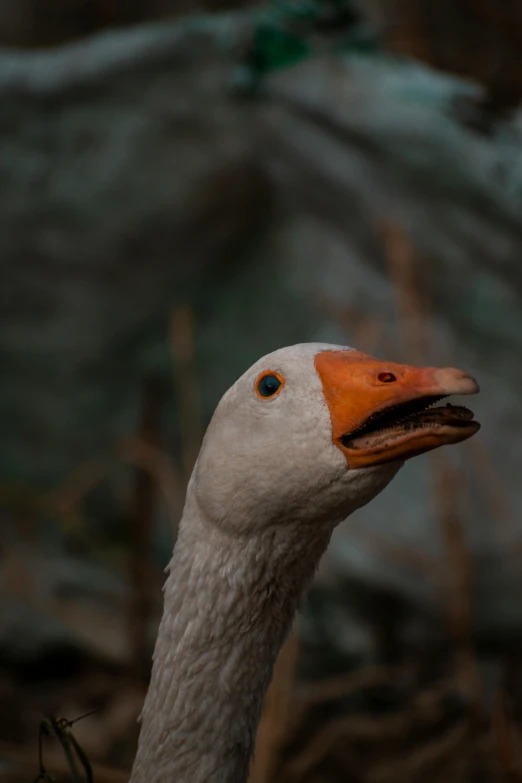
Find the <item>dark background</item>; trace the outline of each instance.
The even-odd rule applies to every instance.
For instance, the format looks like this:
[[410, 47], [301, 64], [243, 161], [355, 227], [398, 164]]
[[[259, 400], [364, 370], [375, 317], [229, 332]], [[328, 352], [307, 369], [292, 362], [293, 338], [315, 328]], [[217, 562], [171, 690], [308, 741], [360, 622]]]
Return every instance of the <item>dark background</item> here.
[[[263, 718], [251, 783], [392, 783], [520, 780], [522, 535], [521, 510], [522, 187], [522, 5], [474, 0], [290, 0], [271, 5], [167, 0], [4, 0], [0, 5], [0, 426], [0, 780], [31, 781], [38, 775], [38, 732], [45, 715], [73, 719], [93, 709], [99, 710], [70, 728], [93, 765], [96, 783], [128, 780], [161, 601], [161, 588], [190, 472], [206, 425], [221, 394], [259, 356], [281, 345], [310, 340], [348, 344], [392, 361], [460, 366], [477, 375], [483, 392], [471, 405], [484, 428], [472, 441], [411, 461], [383, 494], [337, 530], [293, 635], [281, 654]], [[57, 738], [44, 740], [44, 764], [58, 780], [75, 780]]]

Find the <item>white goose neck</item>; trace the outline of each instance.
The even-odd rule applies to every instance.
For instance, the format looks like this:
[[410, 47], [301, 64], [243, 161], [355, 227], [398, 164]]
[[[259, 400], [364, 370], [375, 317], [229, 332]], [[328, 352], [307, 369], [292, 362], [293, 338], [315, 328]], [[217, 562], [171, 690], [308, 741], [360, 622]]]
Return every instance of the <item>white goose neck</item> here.
[[143, 712], [139, 746], [132, 774], [132, 783], [201, 783], [208, 781], [223, 783], [242, 783], [246, 781], [263, 699], [279, 649], [290, 628], [296, 610], [330, 538], [333, 525], [288, 524], [271, 526], [245, 537], [230, 535], [207, 520], [197, 502], [191, 484], [164, 592], [164, 612], [157, 637], [151, 681]]

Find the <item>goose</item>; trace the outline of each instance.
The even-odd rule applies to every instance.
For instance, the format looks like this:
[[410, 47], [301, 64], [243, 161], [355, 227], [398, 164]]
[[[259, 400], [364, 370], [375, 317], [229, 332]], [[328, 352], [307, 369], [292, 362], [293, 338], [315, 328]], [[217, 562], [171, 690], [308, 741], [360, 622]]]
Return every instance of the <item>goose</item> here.
[[481, 427], [467, 408], [450, 404], [433, 407], [440, 399], [453, 394], [474, 394], [480, 389], [472, 376], [456, 368], [418, 367], [382, 361], [352, 348], [318, 343], [307, 343], [279, 349], [256, 362], [223, 396], [208, 427], [187, 490], [184, 509], [164, 589], [164, 610], [156, 641], [150, 684], [140, 718], [141, 728], [130, 783], [244, 783], [248, 776], [263, 700], [278, 653], [335, 526], [382, 491], [408, 458], [445, 445], [466, 440]]

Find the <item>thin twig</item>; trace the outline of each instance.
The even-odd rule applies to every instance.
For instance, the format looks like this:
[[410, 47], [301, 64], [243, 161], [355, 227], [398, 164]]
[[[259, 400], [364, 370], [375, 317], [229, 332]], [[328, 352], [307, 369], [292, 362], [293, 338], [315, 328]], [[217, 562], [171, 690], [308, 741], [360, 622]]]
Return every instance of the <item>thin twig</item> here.
[[195, 331], [193, 315], [191, 309], [187, 307], [180, 307], [174, 311], [171, 319], [170, 330], [170, 339], [171, 349], [174, 366], [174, 376], [179, 414], [183, 470], [187, 482], [195, 464], [203, 436], [203, 428], [198, 380], [197, 376], [195, 356]]
[[492, 712], [492, 730], [501, 771], [505, 783], [519, 783], [522, 779], [522, 774], [518, 764], [518, 755], [517, 740], [514, 722], [510, 713], [507, 695], [503, 687], [497, 694]]
[[274, 675], [266, 696], [261, 720], [258, 730], [256, 744], [256, 755], [249, 778], [249, 783], [272, 783], [287, 734], [293, 705], [293, 692], [299, 648], [298, 635], [294, 629], [281, 650], [274, 669]]
[[[149, 583], [148, 576], [151, 539], [155, 500], [155, 484], [150, 473], [140, 468], [136, 469], [133, 491], [130, 522], [131, 548], [129, 563], [129, 571], [131, 590], [129, 602], [128, 625], [129, 630], [130, 666], [135, 677], [140, 678], [143, 673], [147, 650], [148, 623], [150, 612]], [[155, 448], [159, 446], [161, 413], [163, 401], [163, 385], [155, 378], [146, 378], [142, 384], [139, 432], [139, 440]]]

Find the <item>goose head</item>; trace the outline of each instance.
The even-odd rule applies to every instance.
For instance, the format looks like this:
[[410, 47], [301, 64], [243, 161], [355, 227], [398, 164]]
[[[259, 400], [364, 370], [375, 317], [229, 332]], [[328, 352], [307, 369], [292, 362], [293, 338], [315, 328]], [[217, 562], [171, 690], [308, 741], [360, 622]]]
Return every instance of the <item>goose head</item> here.
[[454, 394], [475, 394], [479, 386], [469, 374], [454, 368], [418, 367], [383, 361], [347, 347], [313, 343], [282, 348], [258, 360], [229, 390], [220, 401], [206, 434], [193, 477], [195, 496], [210, 521], [237, 534], [249, 534], [255, 530], [297, 523], [301, 525], [336, 524], [381, 491], [407, 459], [442, 446], [461, 442], [476, 433], [480, 426], [467, 408], [446, 404], [434, 407], [441, 399]]

